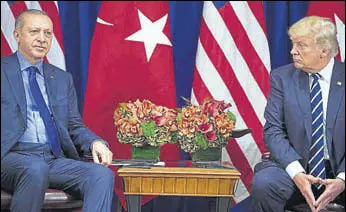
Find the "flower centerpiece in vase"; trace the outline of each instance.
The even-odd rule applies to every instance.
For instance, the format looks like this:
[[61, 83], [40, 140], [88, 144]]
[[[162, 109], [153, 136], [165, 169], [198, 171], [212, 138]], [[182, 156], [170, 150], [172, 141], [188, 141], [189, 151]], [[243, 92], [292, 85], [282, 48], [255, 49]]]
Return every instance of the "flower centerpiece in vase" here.
[[232, 132], [235, 127], [236, 119], [234, 113], [225, 110], [232, 106], [231, 104], [220, 101], [208, 99], [203, 101], [201, 105], [192, 105], [188, 100], [184, 98], [188, 105], [179, 110], [177, 117], [178, 125], [178, 130], [174, 133], [174, 137], [177, 141], [180, 148], [186, 152], [192, 154], [192, 160], [197, 161], [220, 161], [222, 147], [226, 146], [232, 136]]
[[114, 112], [114, 123], [117, 128], [117, 137], [120, 143], [132, 144], [132, 159], [159, 159], [160, 155], [160, 146], [164, 144], [172, 141], [171, 133], [177, 130], [176, 122], [176, 117], [177, 113], [175, 109], [170, 109], [166, 107], [153, 104], [150, 100], [145, 100], [141, 101], [137, 99], [135, 102], [121, 103], [119, 105]]

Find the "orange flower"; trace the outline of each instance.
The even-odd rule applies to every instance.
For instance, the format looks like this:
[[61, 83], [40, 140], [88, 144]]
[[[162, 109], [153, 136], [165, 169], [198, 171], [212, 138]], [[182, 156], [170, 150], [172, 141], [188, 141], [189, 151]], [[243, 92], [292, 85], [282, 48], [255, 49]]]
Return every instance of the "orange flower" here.
[[122, 119], [120, 119], [119, 124], [119, 130], [120, 132], [129, 136], [139, 135], [140, 137], [142, 134], [142, 128], [141, 130], [139, 122], [132, 122], [128, 120]]
[[149, 117], [152, 110], [153, 104], [148, 100], [143, 100], [143, 110], [145, 117]]
[[194, 117], [195, 123], [196, 124], [199, 126], [208, 122], [208, 118], [207, 116], [202, 114], [203, 115], [199, 115]]
[[121, 109], [120, 107], [119, 107], [115, 109], [114, 114], [113, 116], [115, 125], [117, 126], [119, 121], [120, 120], [122, 116]]
[[188, 118], [191, 117], [192, 113], [192, 109], [190, 108], [183, 108], [182, 111], [182, 115], [184, 118]]

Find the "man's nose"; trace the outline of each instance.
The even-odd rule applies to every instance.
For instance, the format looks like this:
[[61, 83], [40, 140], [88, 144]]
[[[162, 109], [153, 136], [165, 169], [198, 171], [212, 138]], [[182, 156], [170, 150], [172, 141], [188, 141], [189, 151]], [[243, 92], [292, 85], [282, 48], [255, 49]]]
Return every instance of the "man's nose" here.
[[295, 46], [293, 46], [290, 52], [291, 55], [298, 55], [298, 51], [296, 50]]
[[40, 32], [38, 36], [38, 40], [41, 42], [46, 42], [46, 38], [43, 30], [42, 32]]

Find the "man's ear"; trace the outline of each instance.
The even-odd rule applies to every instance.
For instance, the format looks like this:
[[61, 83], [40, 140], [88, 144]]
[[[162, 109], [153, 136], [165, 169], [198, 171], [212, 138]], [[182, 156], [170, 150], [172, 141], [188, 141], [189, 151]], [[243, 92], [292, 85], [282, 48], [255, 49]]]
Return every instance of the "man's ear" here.
[[20, 32], [19, 34], [18, 30], [14, 30], [13, 34], [15, 39], [17, 42], [18, 43], [20, 39]]
[[329, 56], [330, 52], [328, 49], [323, 47], [321, 50], [320, 58], [324, 58]]

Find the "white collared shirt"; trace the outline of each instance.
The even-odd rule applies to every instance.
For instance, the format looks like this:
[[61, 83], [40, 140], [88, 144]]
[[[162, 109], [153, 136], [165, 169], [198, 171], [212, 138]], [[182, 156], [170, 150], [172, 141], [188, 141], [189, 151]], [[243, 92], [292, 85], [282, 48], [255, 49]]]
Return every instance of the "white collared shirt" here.
[[[323, 115], [324, 137], [324, 155], [325, 159], [329, 159], [329, 155], [328, 150], [326, 139], [326, 119], [328, 100], [329, 93], [332, 74], [332, 72], [334, 64], [334, 58], [331, 58], [328, 64], [319, 72], [318, 73], [322, 76], [319, 80], [320, 85], [322, 94], [323, 108]], [[299, 162], [300, 161], [293, 161], [286, 167], [286, 171], [292, 179], [293, 179], [295, 175], [301, 172], [305, 172], [304, 168], [302, 166]], [[341, 172], [343, 173], [339, 173], [337, 177], [342, 179], [345, 180], [345, 172]], [[313, 79], [311, 75], [313, 74], [309, 73], [309, 83], [310, 87], [311, 87]]]

